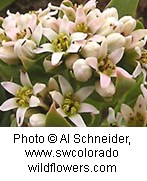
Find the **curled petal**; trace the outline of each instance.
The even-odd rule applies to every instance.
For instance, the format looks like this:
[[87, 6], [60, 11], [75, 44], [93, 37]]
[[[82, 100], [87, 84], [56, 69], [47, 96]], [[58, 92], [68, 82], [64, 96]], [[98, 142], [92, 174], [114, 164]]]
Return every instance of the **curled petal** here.
[[131, 79], [132, 77], [132, 75], [131, 75], [126, 71], [123, 69], [119, 67], [116, 67], [116, 71], [118, 75], [119, 73], [123, 75], [125, 77]]
[[72, 43], [69, 47], [66, 52], [71, 53], [77, 53], [81, 47], [81, 45], [76, 44]]
[[43, 31], [42, 32], [42, 27], [41, 23], [39, 23], [36, 28], [32, 35], [32, 39], [37, 43], [38, 46], [41, 40]]
[[111, 108], [109, 108], [109, 113], [107, 119], [108, 123], [110, 124], [114, 122], [116, 122], [115, 113], [113, 109]]
[[72, 42], [76, 41], [80, 41], [85, 39], [87, 36], [87, 34], [80, 32], [76, 32], [71, 35], [71, 40]]
[[86, 59], [86, 63], [91, 67], [96, 70], [98, 69], [98, 63], [97, 58], [93, 57], [89, 57], [87, 58]]
[[26, 87], [32, 87], [32, 84], [31, 83], [28, 75], [27, 72], [25, 72], [21, 71], [20, 75], [20, 79], [23, 86]]
[[70, 84], [63, 76], [59, 75], [59, 82], [61, 89], [63, 95], [65, 95], [65, 94], [70, 92], [73, 93], [73, 89]]
[[40, 102], [39, 98], [35, 97], [36, 96], [31, 96], [29, 103], [29, 106], [32, 107], [38, 107], [39, 106], [41, 102]]
[[139, 74], [140, 76], [141, 72], [142, 68], [140, 63], [138, 62], [137, 61], [137, 65], [133, 73], [133, 77], [136, 78]]
[[94, 91], [94, 87], [92, 86], [86, 86], [88, 87], [84, 87], [77, 91], [75, 94], [80, 100], [81, 102], [85, 100], [89, 95], [90, 97], [90, 94]]
[[14, 109], [18, 107], [18, 105], [16, 103], [16, 98], [11, 98], [7, 100], [0, 106], [0, 110], [2, 111], [6, 111]]
[[52, 65], [54, 66], [58, 64], [62, 57], [64, 53], [65, 52], [55, 52], [52, 54], [51, 61]]
[[121, 48], [112, 52], [109, 56], [109, 57], [113, 64], [117, 64], [122, 58], [124, 53], [124, 47]]
[[87, 103], [81, 103], [81, 106], [78, 112], [80, 113], [89, 112], [87, 113], [99, 114], [99, 112], [94, 106]]
[[21, 126], [23, 123], [26, 111], [27, 111], [28, 107], [19, 107], [16, 112], [16, 119], [18, 126]]
[[53, 45], [49, 43], [46, 43], [42, 45], [38, 48], [34, 49], [34, 53], [38, 54], [46, 52], [53, 52]]
[[63, 103], [63, 97], [61, 93], [57, 91], [51, 91], [50, 93], [53, 100], [61, 107]]
[[86, 127], [86, 126], [83, 119], [79, 114], [75, 114], [75, 115], [69, 117], [70, 120], [78, 127]]
[[41, 83], [36, 83], [33, 87], [33, 91], [34, 95], [36, 95], [45, 89], [46, 85]]

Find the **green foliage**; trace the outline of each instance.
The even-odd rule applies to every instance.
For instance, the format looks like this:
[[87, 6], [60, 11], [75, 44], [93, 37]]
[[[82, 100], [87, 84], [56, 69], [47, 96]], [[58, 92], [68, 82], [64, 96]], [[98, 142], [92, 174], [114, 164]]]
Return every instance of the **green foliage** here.
[[136, 16], [136, 11], [139, 1], [140, 0], [111, 0], [109, 4], [108, 4], [106, 8], [112, 7], [116, 7], [118, 9], [119, 17], [121, 17], [125, 15], [130, 15], [134, 17]]
[[0, 3], [0, 12], [2, 10], [14, 2], [16, 0], [1, 0]]

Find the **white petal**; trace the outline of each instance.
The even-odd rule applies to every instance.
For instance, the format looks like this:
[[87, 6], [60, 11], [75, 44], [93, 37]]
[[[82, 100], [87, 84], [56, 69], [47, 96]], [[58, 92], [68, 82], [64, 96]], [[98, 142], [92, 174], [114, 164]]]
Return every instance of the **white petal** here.
[[28, 87], [32, 87], [32, 84], [31, 83], [28, 75], [27, 72], [25, 72], [21, 71], [20, 75], [20, 79], [23, 86]]
[[94, 91], [94, 87], [92, 86], [86, 86], [88, 87], [84, 87], [77, 91], [75, 94], [80, 100], [82, 102]]
[[107, 54], [108, 48], [107, 41], [103, 41], [100, 48], [99, 57], [101, 58], [105, 58]]
[[51, 61], [52, 65], [54, 66], [58, 64], [62, 57], [64, 53], [65, 52], [55, 52], [52, 54]]
[[76, 32], [71, 35], [71, 40], [72, 42], [76, 41], [80, 41], [85, 39], [87, 36], [87, 34], [80, 32]]
[[142, 68], [140, 63], [138, 62], [137, 61], [137, 65], [132, 75], [133, 75], [134, 79], [135, 78], [139, 75], [141, 74]]
[[132, 79], [132, 75], [131, 75], [126, 71], [122, 68], [118, 67], [116, 67], [116, 71], [118, 75], [119, 73], [123, 75], [123, 76], [127, 78]]
[[58, 37], [58, 34], [56, 32], [49, 28], [44, 28], [43, 30], [43, 34], [46, 38], [50, 40], [51, 43], [54, 39]]
[[85, 60], [89, 66], [96, 70], [98, 69], [98, 62], [97, 58], [93, 57], [87, 57], [89, 58], [85, 58], [87, 59]]
[[85, 125], [83, 118], [78, 114], [76, 114], [74, 115], [69, 117], [70, 120], [78, 127], [86, 127], [86, 123]]
[[100, 74], [100, 84], [102, 88], [106, 88], [110, 85], [111, 79], [110, 77], [105, 74], [101, 73]]
[[93, 105], [86, 103], [81, 103], [81, 105], [79, 106], [81, 106], [78, 112], [81, 113], [87, 112], [95, 114], [99, 114], [99, 112]]
[[[142, 93], [145, 99], [146, 99], [146, 101], [147, 101], [147, 90], [143, 84], [141, 84], [140, 88], [141, 88]], [[147, 103], [147, 102], [146, 103]]]
[[115, 114], [114, 110], [110, 107], [109, 109], [109, 113], [107, 119], [108, 123], [110, 124], [114, 122], [116, 122]]
[[53, 45], [49, 43], [46, 43], [42, 45], [38, 48], [36, 49], [34, 49], [34, 53], [38, 54], [46, 52], [53, 52]]
[[139, 29], [134, 31], [130, 34], [133, 36], [133, 41], [137, 41], [141, 39], [147, 35], [147, 30], [145, 29]]
[[33, 87], [33, 94], [36, 95], [45, 89], [46, 85], [41, 83], [36, 83]]
[[61, 93], [57, 91], [51, 91], [50, 94], [53, 100], [61, 107], [63, 103], [63, 97]]
[[76, 11], [76, 20], [75, 21], [76, 25], [78, 25], [82, 23], [86, 24], [86, 15], [84, 10], [82, 6], [79, 6]]
[[145, 115], [146, 113], [146, 103], [144, 97], [141, 95], [139, 95], [137, 99], [136, 103], [134, 107], [134, 114], [137, 115], [135, 114], [140, 113], [141, 115]]
[[125, 104], [122, 104], [121, 107], [121, 113], [123, 117], [125, 120], [126, 121], [128, 122], [129, 119], [134, 116], [134, 112], [133, 112], [132, 108]]
[[23, 123], [26, 111], [27, 111], [28, 107], [21, 107], [17, 109], [16, 114], [16, 118], [18, 126], [21, 126]]
[[63, 117], [67, 117], [67, 116], [63, 111], [61, 108], [57, 108], [57, 112]]
[[81, 47], [81, 45], [76, 44], [72, 43], [69, 47], [66, 52], [71, 53], [77, 53]]
[[41, 127], [45, 126], [46, 116], [44, 114], [38, 113], [37, 114], [33, 114], [30, 118], [29, 121], [31, 125], [31, 126], [36, 127]]
[[37, 43], [38, 46], [41, 40], [43, 31], [42, 32], [42, 27], [41, 23], [39, 23], [36, 28], [32, 35], [32, 39]]
[[13, 95], [16, 95], [17, 91], [21, 89], [21, 86], [18, 85], [12, 82], [2, 82], [1, 84], [7, 91]]
[[63, 95], [65, 95], [65, 94], [70, 92], [73, 93], [73, 89], [70, 84], [63, 76], [59, 75], [58, 78], [59, 76], [59, 82], [61, 89]]
[[39, 98], [35, 97], [36, 96], [31, 96], [30, 100], [29, 101], [29, 106], [31, 107], [35, 107], [39, 106], [41, 102], [40, 102]]
[[14, 109], [18, 107], [18, 105], [16, 103], [16, 98], [11, 98], [7, 100], [0, 106], [0, 110], [2, 111], [6, 111]]
[[68, 16], [63, 16], [63, 19], [60, 20], [59, 31], [59, 33], [62, 33], [68, 35], [69, 33], [69, 28], [70, 24], [69, 26], [69, 21], [67, 17]]
[[123, 56], [124, 52], [124, 48], [123, 47], [121, 48], [117, 50], [116, 50], [109, 55], [109, 57], [113, 64], [117, 64], [119, 62]]

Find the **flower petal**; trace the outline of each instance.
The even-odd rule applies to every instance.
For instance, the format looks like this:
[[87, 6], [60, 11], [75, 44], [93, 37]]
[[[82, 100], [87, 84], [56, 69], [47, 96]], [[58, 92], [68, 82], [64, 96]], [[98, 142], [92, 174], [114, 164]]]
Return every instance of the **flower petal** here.
[[74, 115], [69, 117], [70, 120], [78, 127], [86, 127], [86, 123], [85, 125], [83, 118], [78, 114], [76, 114]]
[[99, 114], [99, 112], [93, 105], [86, 103], [81, 103], [81, 105], [79, 106], [81, 106], [78, 112], [81, 113], [87, 112], [95, 114]]
[[71, 53], [77, 53], [81, 47], [81, 45], [76, 44], [72, 43], [69, 47], [66, 52]]
[[50, 94], [53, 100], [61, 107], [63, 103], [63, 97], [61, 93], [57, 91], [51, 91]]
[[141, 65], [137, 60], [137, 65], [132, 75], [135, 79], [137, 76], [141, 74], [142, 69]]
[[87, 36], [87, 34], [80, 32], [76, 32], [71, 35], [71, 40], [72, 42], [76, 41], [80, 41], [85, 39]]
[[42, 27], [41, 23], [39, 23], [36, 28], [32, 35], [32, 39], [37, 43], [38, 46], [41, 40], [43, 31], [42, 32]]
[[23, 86], [26, 87], [32, 87], [32, 84], [31, 83], [28, 75], [27, 72], [21, 71], [20, 75], [20, 79]]
[[110, 77], [105, 74], [101, 73], [100, 74], [100, 84], [102, 88], [106, 88], [110, 85], [111, 79]]
[[36, 83], [33, 87], [33, 91], [34, 95], [36, 95], [45, 89], [46, 85], [41, 83]]
[[67, 116], [63, 111], [61, 108], [58, 108], [56, 109], [59, 114], [63, 117], [67, 117]]
[[65, 52], [55, 52], [52, 54], [51, 61], [52, 65], [54, 66], [58, 64], [62, 57], [64, 53]]
[[34, 49], [34, 53], [38, 54], [46, 52], [53, 52], [53, 45], [49, 43], [46, 43], [42, 45], [38, 48], [36, 49]]
[[65, 94], [70, 92], [73, 93], [73, 89], [70, 84], [63, 76], [59, 75], [58, 77], [60, 86], [61, 88], [62, 94], [65, 95]]
[[116, 67], [116, 71], [118, 75], [119, 73], [123, 75], [123, 76], [127, 78], [132, 79], [132, 75], [130, 75], [127, 71], [122, 68], [118, 67]]
[[6, 111], [14, 109], [18, 107], [18, 105], [16, 103], [16, 98], [11, 98], [7, 100], [0, 106], [0, 110], [2, 111]]
[[146, 111], [146, 103], [144, 97], [141, 95], [139, 95], [137, 99], [136, 103], [134, 107], [134, 113], [135, 115], [139, 113], [143, 116], [145, 117]]
[[46, 38], [50, 40], [51, 43], [56, 37], [57, 39], [58, 35], [56, 32], [49, 28], [43, 28], [43, 34]]
[[109, 125], [110, 124], [114, 122], [116, 122], [115, 113], [114, 111], [110, 106], [109, 111], [107, 119]]
[[98, 62], [96, 57], [87, 57], [89, 58], [85, 58], [87, 59], [85, 60], [87, 64], [91, 67], [96, 70], [98, 70]]
[[76, 25], [78, 25], [82, 23], [86, 24], [86, 15], [82, 6], [79, 6], [76, 11], [76, 20], [75, 21]]
[[132, 108], [125, 104], [122, 104], [121, 107], [121, 113], [126, 122], [128, 122], [130, 118], [134, 116], [134, 112], [133, 112]]
[[107, 42], [108, 41], [104, 40], [101, 45], [99, 54], [99, 58], [105, 58], [107, 54], [108, 48]]
[[41, 102], [40, 102], [39, 98], [35, 97], [36, 96], [31, 96], [30, 100], [29, 101], [29, 106], [31, 107], [35, 107], [39, 106]]
[[28, 107], [19, 107], [16, 112], [16, 118], [18, 126], [21, 126], [23, 123], [26, 111], [27, 111]]
[[33, 114], [30, 118], [29, 121], [31, 125], [31, 126], [36, 127], [41, 127], [45, 126], [46, 116], [44, 114], [38, 113], [37, 114]]
[[75, 94], [80, 100], [82, 102], [94, 91], [94, 87], [92, 86], [86, 86], [88, 87], [84, 87], [77, 91]]
[[109, 56], [109, 57], [113, 64], [117, 64], [121, 59], [123, 57], [124, 51], [124, 47], [121, 48], [112, 52]]
[[17, 91], [21, 89], [21, 86], [16, 84], [12, 82], [2, 82], [1, 84], [4, 88], [6, 90], [13, 95], [16, 95]]

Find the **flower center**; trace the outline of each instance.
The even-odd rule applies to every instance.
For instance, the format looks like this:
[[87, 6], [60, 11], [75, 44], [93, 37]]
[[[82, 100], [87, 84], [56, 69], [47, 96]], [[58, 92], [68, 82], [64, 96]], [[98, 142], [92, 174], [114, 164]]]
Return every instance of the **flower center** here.
[[83, 23], [76, 25], [76, 27], [75, 31], [78, 32], [89, 33], [90, 31], [90, 27], [87, 26]]
[[102, 58], [98, 60], [98, 70], [103, 73], [109, 76], [112, 74], [116, 67], [111, 61], [111, 60], [108, 59], [108, 55], [106, 58]]
[[4, 41], [3, 40], [7, 42], [11, 40], [10, 39], [5, 33], [1, 33], [0, 36], [0, 42]]
[[19, 105], [17, 106], [24, 107], [28, 107], [29, 106], [29, 102], [30, 98], [33, 94], [33, 90], [31, 88], [23, 87], [22, 88], [21, 87], [19, 91], [18, 89], [18, 92], [16, 94], [16, 100], [17, 98], [16, 103]]
[[24, 38], [26, 34], [26, 30], [25, 29], [23, 30], [19, 31], [21, 32], [16, 33], [16, 39], [18, 40], [19, 39], [23, 39]]
[[68, 93], [64, 96], [64, 100], [63, 103], [62, 108], [65, 114], [69, 116], [73, 115], [77, 113], [80, 107], [80, 102], [79, 98], [75, 96], [75, 95], [70, 92]]
[[62, 52], [67, 50], [71, 43], [71, 42], [68, 35], [61, 33], [60, 33], [57, 38], [52, 41], [53, 46], [54, 44], [55, 52]]
[[143, 49], [142, 52], [141, 58], [137, 60], [140, 62], [142, 67], [146, 69], [147, 69], [147, 50]]
[[130, 119], [128, 121], [128, 125], [126, 126], [133, 127], [143, 127], [144, 126], [144, 122], [145, 122], [144, 116], [137, 112], [136, 116], [132, 117], [130, 117]]

